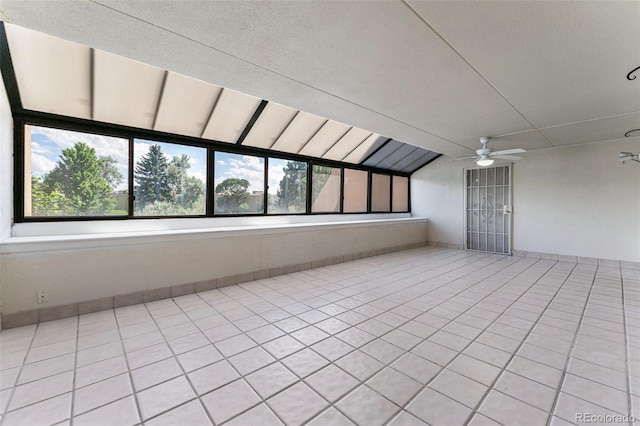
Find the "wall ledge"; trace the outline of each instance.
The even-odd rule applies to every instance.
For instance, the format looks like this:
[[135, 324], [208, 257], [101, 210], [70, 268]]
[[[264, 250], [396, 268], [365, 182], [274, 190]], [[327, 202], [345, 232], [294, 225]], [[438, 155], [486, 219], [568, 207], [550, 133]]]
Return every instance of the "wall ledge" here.
[[182, 241], [190, 241], [223, 238], [228, 238], [236, 236], [252, 236], [320, 230], [352, 228], [390, 225], [394, 224], [428, 222], [427, 218], [402, 217], [398, 218], [332, 221], [320, 221], [309, 223], [279, 223], [251, 225], [211, 227], [192, 229], [179, 229], [98, 233], [90, 234], [30, 236], [10, 237], [0, 243], [0, 255], [49, 251], [58, 250], [71, 250], [153, 244]]

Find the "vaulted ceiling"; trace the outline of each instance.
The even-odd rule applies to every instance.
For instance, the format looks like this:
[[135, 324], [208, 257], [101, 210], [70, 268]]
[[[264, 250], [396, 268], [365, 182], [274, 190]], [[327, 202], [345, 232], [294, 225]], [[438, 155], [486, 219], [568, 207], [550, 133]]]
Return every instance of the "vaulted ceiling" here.
[[79, 1], [28, 2], [0, 0], [0, 19], [260, 98], [453, 157], [467, 156], [479, 147], [478, 137], [491, 135], [493, 149], [521, 147], [529, 150], [621, 138], [629, 130], [640, 127], [640, 72], [626, 76], [640, 65], [640, 2], [430, 2], [426, 1], [340, 2]]

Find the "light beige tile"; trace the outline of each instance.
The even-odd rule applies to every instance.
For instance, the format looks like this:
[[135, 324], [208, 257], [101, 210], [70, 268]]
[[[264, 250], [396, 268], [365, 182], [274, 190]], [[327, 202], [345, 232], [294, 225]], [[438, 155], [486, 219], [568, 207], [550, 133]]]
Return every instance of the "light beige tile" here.
[[124, 374], [75, 390], [74, 400], [73, 415], [77, 415], [107, 404], [131, 394], [132, 394], [132, 388], [128, 374]]
[[469, 408], [431, 389], [427, 388], [410, 403], [407, 408], [409, 412], [425, 422], [432, 425], [444, 425], [463, 424], [469, 417], [472, 412]]
[[22, 385], [16, 387], [8, 409], [13, 410], [68, 392], [72, 390], [73, 374], [72, 370]]
[[283, 389], [291, 385], [300, 379], [298, 378], [280, 363], [274, 363], [257, 371], [252, 373], [245, 377], [246, 381], [250, 384], [263, 399], [268, 398]]
[[207, 414], [199, 401], [195, 400], [180, 406], [149, 421], [145, 422], [145, 425], [152, 426], [198, 425], [207, 426], [213, 426]]
[[489, 388], [488, 387], [452, 371], [444, 369], [429, 385], [429, 387], [436, 390], [444, 395], [461, 403], [470, 408], [475, 408]]
[[131, 376], [136, 392], [163, 382], [183, 374], [183, 372], [175, 358], [172, 357], [131, 371]]
[[169, 381], [137, 393], [137, 397], [140, 409], [143, 419], [147, 419], [190, 400], [196, 397], [195, 393], [188, 382], [185, 377], [179, 377]]
[[192, 372], [188, 374], [189, 379], [193, 385], [196, 391], [200, 396], [215, 389], [217, 389], [240, 377], [230, 364], [225, 360], [223, 360], [213, 364]]
[[273, 357], [263, 349], [259, 347], [254, 348], [228, 358], [229, 361], [242, 376], [246, 375], [255, 371], [275, 361]]
[[367, 385], [396, 404], [401, 407], [405, 404], [422, 388], [422, 384], [391, 368], [385, 368], [371, 379], [367, 381]]
[[43, 401], [5, 414], [2, 419], [3, 425], [12, 426], [16, 426], [54, 424], [70, 418], [72, 394], [69, 392]]
[[282, 423], [269, 408], [266, 404], [260, 404], [235, 418], [225, 424], [229, 426], [280, 426]]
[[332, 403], [336, 401], [361, 383], [353, 377], [334, 365], [330, 365], [308, 377], [305, 382], [319, 394]]
[[396, 413], [401, 409], [366, 386], [361, 386], [338, 402], [336, 406], [350, 418], [354, 420], [357, 424], [366, 425], [383, 425]]
[[238, 380], [202, 397], [202, 402], [207, 408], [215, 423], [219, 424], [245, 411], [253, 406], [258, 404], [261, 400], [259, 397], [244, 380]]
[[136, 408], [134, 397], [130, 396], [78, 416], [73, 419], [73, 424], [80, 426], [108, 426], [117, 425], [128, 426], [140, 423], [138, 412]]
[[304, 383], [298, 383], [266, 401], [267, 403], [274, 412], [288, 425], [295, 426], [300, 425], [309, 420], [328, 405], [328, 403]]

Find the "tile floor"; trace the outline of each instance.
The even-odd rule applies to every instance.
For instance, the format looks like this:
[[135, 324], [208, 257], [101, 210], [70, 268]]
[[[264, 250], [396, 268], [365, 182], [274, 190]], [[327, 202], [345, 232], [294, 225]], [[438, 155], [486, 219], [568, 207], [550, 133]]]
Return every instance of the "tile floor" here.
[[221, 425], [444, 425], [560, 425], [607, 420], [630, 425], [629, 414], [640, 417], [640, 270], [511, 257], [428, 247], [316, 269], [185, 296], [3, 331], [0, 335], [1, 352], [0, 409], [2, 426], [17, 425]]

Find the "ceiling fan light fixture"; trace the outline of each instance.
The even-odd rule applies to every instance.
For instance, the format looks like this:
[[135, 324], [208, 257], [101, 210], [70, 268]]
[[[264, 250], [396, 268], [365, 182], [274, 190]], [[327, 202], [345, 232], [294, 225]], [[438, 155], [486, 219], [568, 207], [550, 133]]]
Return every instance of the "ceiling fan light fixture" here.
[[484, 167], [492, 165], [494, 162], [494, 160], [490, 158], [480, 158], [482, 159], [478, 159], [476, 163], [477, 163], [478, 166]]

